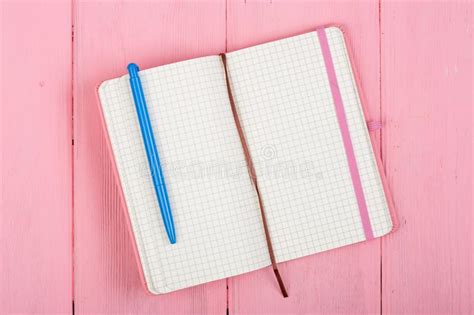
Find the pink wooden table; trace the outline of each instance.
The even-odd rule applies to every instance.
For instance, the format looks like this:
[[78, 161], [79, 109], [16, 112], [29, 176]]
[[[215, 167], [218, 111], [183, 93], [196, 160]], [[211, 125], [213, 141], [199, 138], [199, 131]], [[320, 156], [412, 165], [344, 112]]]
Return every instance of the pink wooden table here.
[[[227, 308], [231, 314], [427, 313], [468, 314], [474, 312], [472, 169], [473, 47], [472, 1], [410, 1], [283, 1], [279, 0], [161, 1], [5, 1], [1, 2], [1, 150], [2, 188], [0, 222], [0, 313], [129, 314], [225, 314]], [[141, 286], [114, 179], [99, 120], [95, 88], [102, 80], [124, 74], [126, 63], [133, 59], [145, 68], [194, 57], [223, 52], [310, 30], [327, 23], [339, 24], [346, 28], [371, 116], [384, 122], [384, 127], [379, 136], [382, 156], [401, 224], [398, 232], [385, 238], [283, 264], [281, 270], [288, 284], [290, 299], [281, 299], [270, 271], [264, 270], [158, 297], [147, 296]]]

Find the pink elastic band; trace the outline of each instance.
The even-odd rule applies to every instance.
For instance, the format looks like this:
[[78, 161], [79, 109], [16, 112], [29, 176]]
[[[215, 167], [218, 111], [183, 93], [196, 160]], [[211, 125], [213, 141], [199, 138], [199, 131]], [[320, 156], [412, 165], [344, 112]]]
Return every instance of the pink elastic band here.
[[382, 127], [382, 125], [380, 121], [368, 121], [367, 123], [367, 127], [370, 133], [371, 132], [376, 131], [381, 129]]
[[366, 239], [373, 239], [373, 233], [369, 218], [367, 206], [363, 191], [360, 177], [350, 136], [340, 90], [338, 84], [333, 62], [326, 34], [325, 29], [319, 29], [317, 32], [328, 76], [337, 118], [339, 125], [347, 158], [353, 185], [358, 205], [363, 228]]

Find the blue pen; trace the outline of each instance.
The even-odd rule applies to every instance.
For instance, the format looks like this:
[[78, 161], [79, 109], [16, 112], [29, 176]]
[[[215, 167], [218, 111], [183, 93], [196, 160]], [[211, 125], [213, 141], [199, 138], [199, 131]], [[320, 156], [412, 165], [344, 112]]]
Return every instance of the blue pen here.
[[138, 75], [139, 68], [136, 64], [132, 63], [127, 66], [130, 77], [130, 83], [142, 135], [146, 151], [148, 161], [153, 181], [155, 192], [159, 203], [161, 214], [170, 243], [175, 245], [176, 241], [176, 237], [173, 219], [167, 191], [162, 170], [153, 132], [140, 79]]

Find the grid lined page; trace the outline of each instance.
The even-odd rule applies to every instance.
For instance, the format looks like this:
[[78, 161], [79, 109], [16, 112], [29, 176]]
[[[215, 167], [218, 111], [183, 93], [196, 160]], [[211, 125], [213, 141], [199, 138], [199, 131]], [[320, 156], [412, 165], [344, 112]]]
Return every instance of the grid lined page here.
[[144, 91], [167, 186], [176, 229], [177, 242], [174, 246], [169, 243], [163, 224], [153, 185], [127, 75], [120, 78], [107, 81], [100, 86], [99, 93], [106, 123], [131, 222], [148, 287], [153, 293], [163, 293], [243, 273], [270, 265], [261, 221], [256, 194], [246, 170], [246, 163], [228, 99], [223, 68], [220, 57], [213, 56], [190, 60], [139, 72]]
[[[255, 166], [277, 260], [284, 261], [361, 241], [365, 239], [358, 207], [333, 101], [323, 57], [316, 32], [305, 34], [233, 52], [227, 55], [230, 79], [237, 109]], [[392, 226], [387, 203], [376, 165], [346, 50], [342, 34], [338, 28], [327, 28], [330, 49], [334, 59], [336, 72], [348, 121], [349, 128], [374, 235], [380, 236], [389, 232]]]

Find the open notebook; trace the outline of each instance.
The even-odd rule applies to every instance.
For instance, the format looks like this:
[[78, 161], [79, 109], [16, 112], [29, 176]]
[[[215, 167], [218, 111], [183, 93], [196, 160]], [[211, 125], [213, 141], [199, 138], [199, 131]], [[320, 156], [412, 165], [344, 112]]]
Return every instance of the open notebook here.
[[[384, 235], [391, 231], [393, 226], [388, 195], [374, 155], [343, 34], [337, 27], [324, 29], [232, 52], [226, 54], [229, 80], [239, 118], [255, 168], [260, 192], [263, 201], [276, 260], [282, 262]], [[127, 75], [103, 82], [99, 89], [101, 107], [146, 285], [151, 293], [160, 294], [252, 271], [270, 265], [256, 190], [250, 179], [243, 150], [229, 100], [223, 64], [220, 56], [209, 56], [139, 71], [163, 168], [176, 228], [177, 243], [170, 246], [161, 218]], [[346, 130], [350, 136], [344, 136], [344, 124], [336, 104], [343, 106]]]

